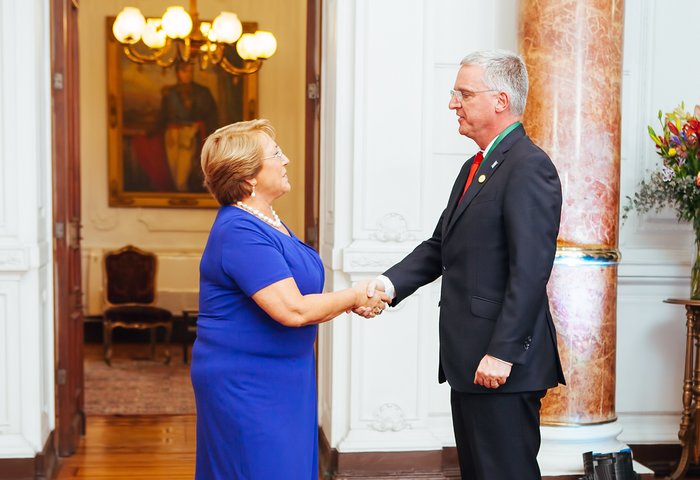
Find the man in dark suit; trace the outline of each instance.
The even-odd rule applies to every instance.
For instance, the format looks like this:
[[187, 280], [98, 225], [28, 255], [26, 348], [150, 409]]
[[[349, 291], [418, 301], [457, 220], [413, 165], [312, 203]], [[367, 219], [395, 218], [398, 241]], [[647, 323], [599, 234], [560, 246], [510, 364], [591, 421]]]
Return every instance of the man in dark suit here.
[[[521, 122], [528, 90], [527, 70], [520, 56], [507, 52], [474, 52], [463, 59], [450, 98], [449, 108], [456, 113], [460, 133], [474, 140], [481, 151], [465, 163], [457, 177], [445, 208], [431, 237], [369, 285], [368, 295], [376, 288], [387, 291], [395, 306], [419, 288], [441, 277], [439, 382], [448, 381], [451, 387], [452, 416], [462, 478], [473, 480], [528, 480], [542, 478], [536, 459], [540, 444], [539, 419], [541, 400], [547, 389], [564, 382], [546, 290], [555, 255], [562, 199], [559, 177], [549, 157], [527, 137]], [[359, 311], [369, 317], [372, 312]]]

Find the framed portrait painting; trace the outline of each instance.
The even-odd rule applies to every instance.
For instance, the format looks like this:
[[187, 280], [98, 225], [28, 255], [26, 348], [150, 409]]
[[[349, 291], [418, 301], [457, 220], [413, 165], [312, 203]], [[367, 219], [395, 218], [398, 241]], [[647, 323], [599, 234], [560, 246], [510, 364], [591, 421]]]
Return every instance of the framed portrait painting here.
[[[200, 152], [205, 138], [219, 127], [239, 121], [257, 118], [257, 73], [235, 77], [214, 64], [202, 71], [196, 63], [178, 63], [166, 68], [153, 64], [137, 64], [128, 59], [111, 32], [114, 18], [107, 18], [108, 155], [109, 205], [113, 207], [184, 207], [205, 208], [219, 206], [204, 187], [200, 164]], [[234, 65], [241, 65], [242, 61], [233, 48], [227, 48], [229, 59]], [[243, 23], [243, 32], [254, 32], [257, 26], [254, 22]]]

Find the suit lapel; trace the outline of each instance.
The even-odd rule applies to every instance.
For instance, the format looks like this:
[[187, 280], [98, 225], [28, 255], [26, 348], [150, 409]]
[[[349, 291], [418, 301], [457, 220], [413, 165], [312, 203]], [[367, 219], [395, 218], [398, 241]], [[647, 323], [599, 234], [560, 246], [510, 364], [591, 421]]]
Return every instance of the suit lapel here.
[[454, 183], [452, 192], [451, 192], [446, 210], [446, 216], [443, 222], [443, 237], [446, 232], [446, 229], [453, 215], [459, 199], [461, 195], [469, 173], [470, 169], [475, 157], [473, 155], [463, 166]]
[[[518, 126], [501, 141], [481, 164], [475, 175], [473, 180], [464, 195], [461, 202], [457, 203], [460, 194], [450, 200], [451, 213], [443, 235], [443, 239], [451, 231], [455, 224], [468, 207], [472, 201], [485, 186], [491, 178], [496, 170], [508, 159], [506, 154], [514, 143], [525, 135], [523, 126]], [[472, 158], [468, 165], [471, 166]], [[466, 175], [462, 184], [466, 181]]]

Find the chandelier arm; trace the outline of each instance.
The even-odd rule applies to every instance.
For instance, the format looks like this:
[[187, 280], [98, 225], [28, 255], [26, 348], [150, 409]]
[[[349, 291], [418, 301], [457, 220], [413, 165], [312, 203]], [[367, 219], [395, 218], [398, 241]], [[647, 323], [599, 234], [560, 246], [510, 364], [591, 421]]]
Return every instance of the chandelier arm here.
[[211, 52], [210, 56], [212, 64], [219, 64], [224, 57], [224, 52], [225, 46], [218, 43], [216, 45], [215, 51]]
[[[169, 38], [165, 46], [159, 49], [151, 49], [154, 54], [149, 55], [144, 54], [136, 50], [132, 44], [124, 45], [124, 52], [128, 59], [140, 64], [156, 62], [160, 64], [160, 62], [171, 50], [171, 42]], [[173, 64], [170, 61], [168, 65]]]
[[163, 58], [157, 58], [155, 61], [157, 65], [163, 68], [166, 68], [171, 66], [174, 64], [177, 57], [175, 54], [168, 59], [164, 60]]
[[143, 56], [138, 52], [132, 49], [132, 45], [124, 45], [123, 48], [124, 53], [128, 59], [134, 62], [139, 64], [143, 64], [147, 62], [152, 60]]
[[189, 62], [191, 53], [190, 48], [190, 40], [188, 36], [187, 38], [177, 41], [178, 52], [181, 59], [185, 62]]
[[262, 65], [262, 59], [250, 60], [244, 60], [244, 68], [237, 67], [231, 64], [224, 56], [219, 64], [223, 70], [230, 74], [235, 75], [242, 75], [251, 74], [256, 72], [260, 69]]

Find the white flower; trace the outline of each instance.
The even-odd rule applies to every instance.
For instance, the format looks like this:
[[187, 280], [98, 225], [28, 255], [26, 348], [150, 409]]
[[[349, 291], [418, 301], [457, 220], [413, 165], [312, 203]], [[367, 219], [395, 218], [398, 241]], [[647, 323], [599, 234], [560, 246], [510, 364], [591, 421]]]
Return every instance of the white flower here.
[[667, 182], [671, 180], [673, 178], [674, 174], [674, 170], [664, 165], [665, 166], [662, 166], [661, 174], [664, 181]]

